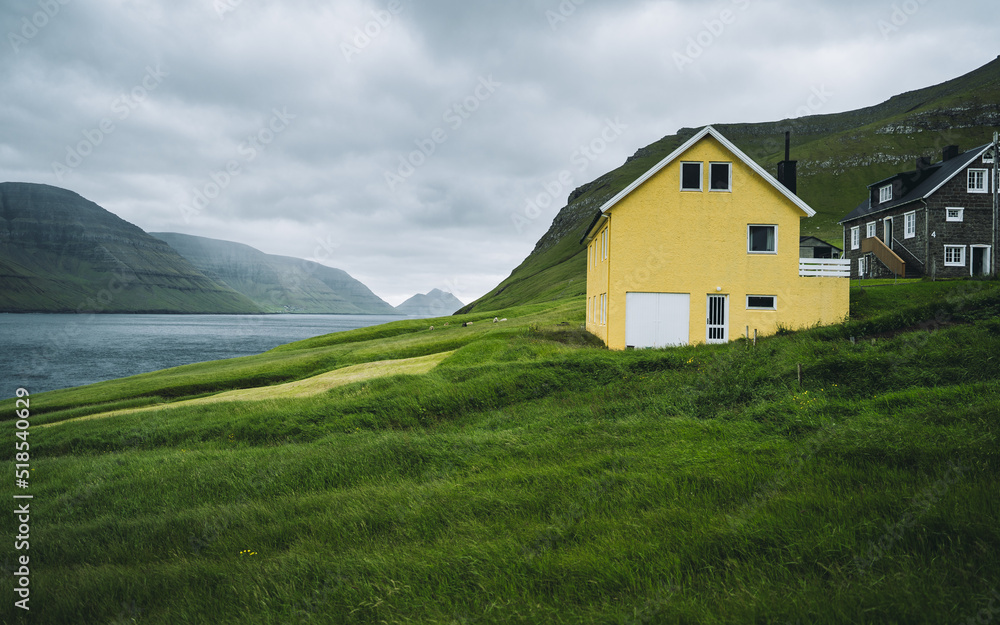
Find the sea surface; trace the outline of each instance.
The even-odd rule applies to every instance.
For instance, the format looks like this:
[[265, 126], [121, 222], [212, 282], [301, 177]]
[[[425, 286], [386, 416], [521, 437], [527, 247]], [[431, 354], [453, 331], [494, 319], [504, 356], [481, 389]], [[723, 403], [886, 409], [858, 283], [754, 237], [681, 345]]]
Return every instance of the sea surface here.
[[63, 314], [0, 314], [0, 398], [13, 397], [18, 387], [26, 388], [31, 394], [97, 382], [192, 363], [257, 354], [287, 343], [320, 335], [375, 325], [407, 318], [402, 316], [368, 315], [137, 315], [121, 314], [85, 315]]

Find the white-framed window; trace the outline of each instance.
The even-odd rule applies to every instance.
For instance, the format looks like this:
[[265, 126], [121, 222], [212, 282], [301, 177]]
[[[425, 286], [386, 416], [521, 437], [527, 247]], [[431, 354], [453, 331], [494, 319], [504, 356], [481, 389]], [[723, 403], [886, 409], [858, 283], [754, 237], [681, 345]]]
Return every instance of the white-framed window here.
[[776, 310], [776, 296], [770, 295], [747, 295], [746, 309], [751, 310]]
[[854, 250], [859, 249], [860, 245], [860, 226], [856, 226], [851, 228], [850, 232], [851, 238], [851, 249]]
[[870, 222], [866, 224], [866, 238], [873, 238], [877, 236], [877, 222]]
[[864, 256], [858, 258], [858, 273], [859, 277], [865, 276], [867, 272], [867, 258]]
[[950, 207], [946, 209], [946, 222], [962, 222], [964, 219], [964, 208]]
[[602, 325], [606, 325], [607, 317], [607, 294], [605, 293], [601, 295], [601, 306], [600, 315], [601, 319], [600, 324]]
[[748, 225], [748, 253], [776, 253], [777, 229], [777, 225], [754, 225]]
[[608, 259], [608, 228], [605, 228], [602, 232], [602, 261]]
[[710, 165], [710, 185], [709, 187], [710, 191], [721, 191], [730, 192], [732, 189], [732, 163], [728, 162], [712, 162]]
[[944, 245], [944, 266], [965, 266], [965, 256], [966, 246]]
[[982, 161], [985, 164], [993, 164], [995, 159], [994, 156], [994, 147], [991, 147], [983, 154]]
[[702, 191], [702, 173], [703, 163], [699, 162], [681, 162], [681, 191]]
[[904, 238], [912, 238], [916, 236], [916, 215], [915, 210], [904, 214]]
[[890, 201], [893, 199], [893, 188], [891, 184], [887, 184], [880, 187], [879, 192], [879, 202], [882, 203]]
[[988, 178], [988, 170], [984, 169], [968, 169], [968, 185], [967, 189], [968, 193], [986, 193], [989, 191]]

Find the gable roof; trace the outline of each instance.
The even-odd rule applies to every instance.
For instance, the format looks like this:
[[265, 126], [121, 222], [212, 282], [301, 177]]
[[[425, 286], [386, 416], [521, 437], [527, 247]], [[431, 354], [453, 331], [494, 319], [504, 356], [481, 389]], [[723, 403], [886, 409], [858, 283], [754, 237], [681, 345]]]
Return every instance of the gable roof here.
[[[934, 164], [923, 170], [923, 178], [911, 189], [903, 195], [888, 202], [878, 204], [874, 207], [871, 206], [871, 194], [850, 213], [838, 222], [839, 224], [901, 206], [916, 201], [927, 199], [977, 159], [990, 148], [992, 144], [986, 144], [963, 153], [951, 159]], [[916, 175], [918, 172], [902, 172], [884, 180], [869, 185], [867, 189], [887, 183], [906, 173]]]
[[[608, 201], [600, 208], [601, 214], [605, 214], [614, 206], [636, 189], [682, 155], [705, 137], [710, 135], [718, 141], [741, 161], [790, 200], [809, 217], [815, 215], [815, 211], [800, 198], [780, 183], [776, 179], [711, 126], [707, 126]], [[584, 241], [588, 238], [593, 225], [585, 234]]]

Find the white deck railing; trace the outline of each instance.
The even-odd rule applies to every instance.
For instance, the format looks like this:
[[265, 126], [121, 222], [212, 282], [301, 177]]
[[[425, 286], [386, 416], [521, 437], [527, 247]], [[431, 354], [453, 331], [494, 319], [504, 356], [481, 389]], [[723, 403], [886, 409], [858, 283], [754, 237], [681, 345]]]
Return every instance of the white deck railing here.
[[826, 259], [800, 258], [799, 265], [799, 273], [800, 277], [839, 277], [850, 278], [850, 259]]

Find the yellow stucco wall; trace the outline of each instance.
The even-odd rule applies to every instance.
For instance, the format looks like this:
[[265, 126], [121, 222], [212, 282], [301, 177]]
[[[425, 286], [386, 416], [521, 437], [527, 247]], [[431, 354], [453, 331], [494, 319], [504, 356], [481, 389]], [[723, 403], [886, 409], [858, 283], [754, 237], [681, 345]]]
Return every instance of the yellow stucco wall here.
[[[587, 330], [600, 338], [606, 343], [608, 342], [607, 324], [610, 320], [607, 315], [602, 316], [602, 307], [601, 295], [608, 294], [611, 240], [610, 231], [610, 218], [595, 230], [594, 237], [588, 246], [587, 295]], [[602, 249], [606, 244], [607, 250]], [[607, 312], [610, 313], [610, 304]]]
[[[609, 261], [594, 265], [588, 253], [588, 299], [608, 292], [607, 326], [588, 320], [587, 328], [613, 349], [625, 349], [625, 301], [627, 292], [690, 293], [689, 343], [706, 342], [707, 295], [729, 295], [729, 339], [735, 339], [756, 329], [759, 335], [773, 334], [779, 325], [794, 329], [837, 322], [846, 318], [849, 308], [849, 280], [845, 278], [801, 278], [798, 273], [800, 220], [804, 212], [710, 135], [705, 137], [611, 208], [603, 227], [609, 230]], [[747, 252], [748, 224], [777, 225], [776, 254]], [[732, 162], [732, 192], [708, 191], [710, 162]], [[703, 162], [703, 192], [680, 191], [681, 162]], [[776, 311], [746, 310], [746, 295], [776, 295]], [[589, 245], [601, 245], [599, 231]]]

